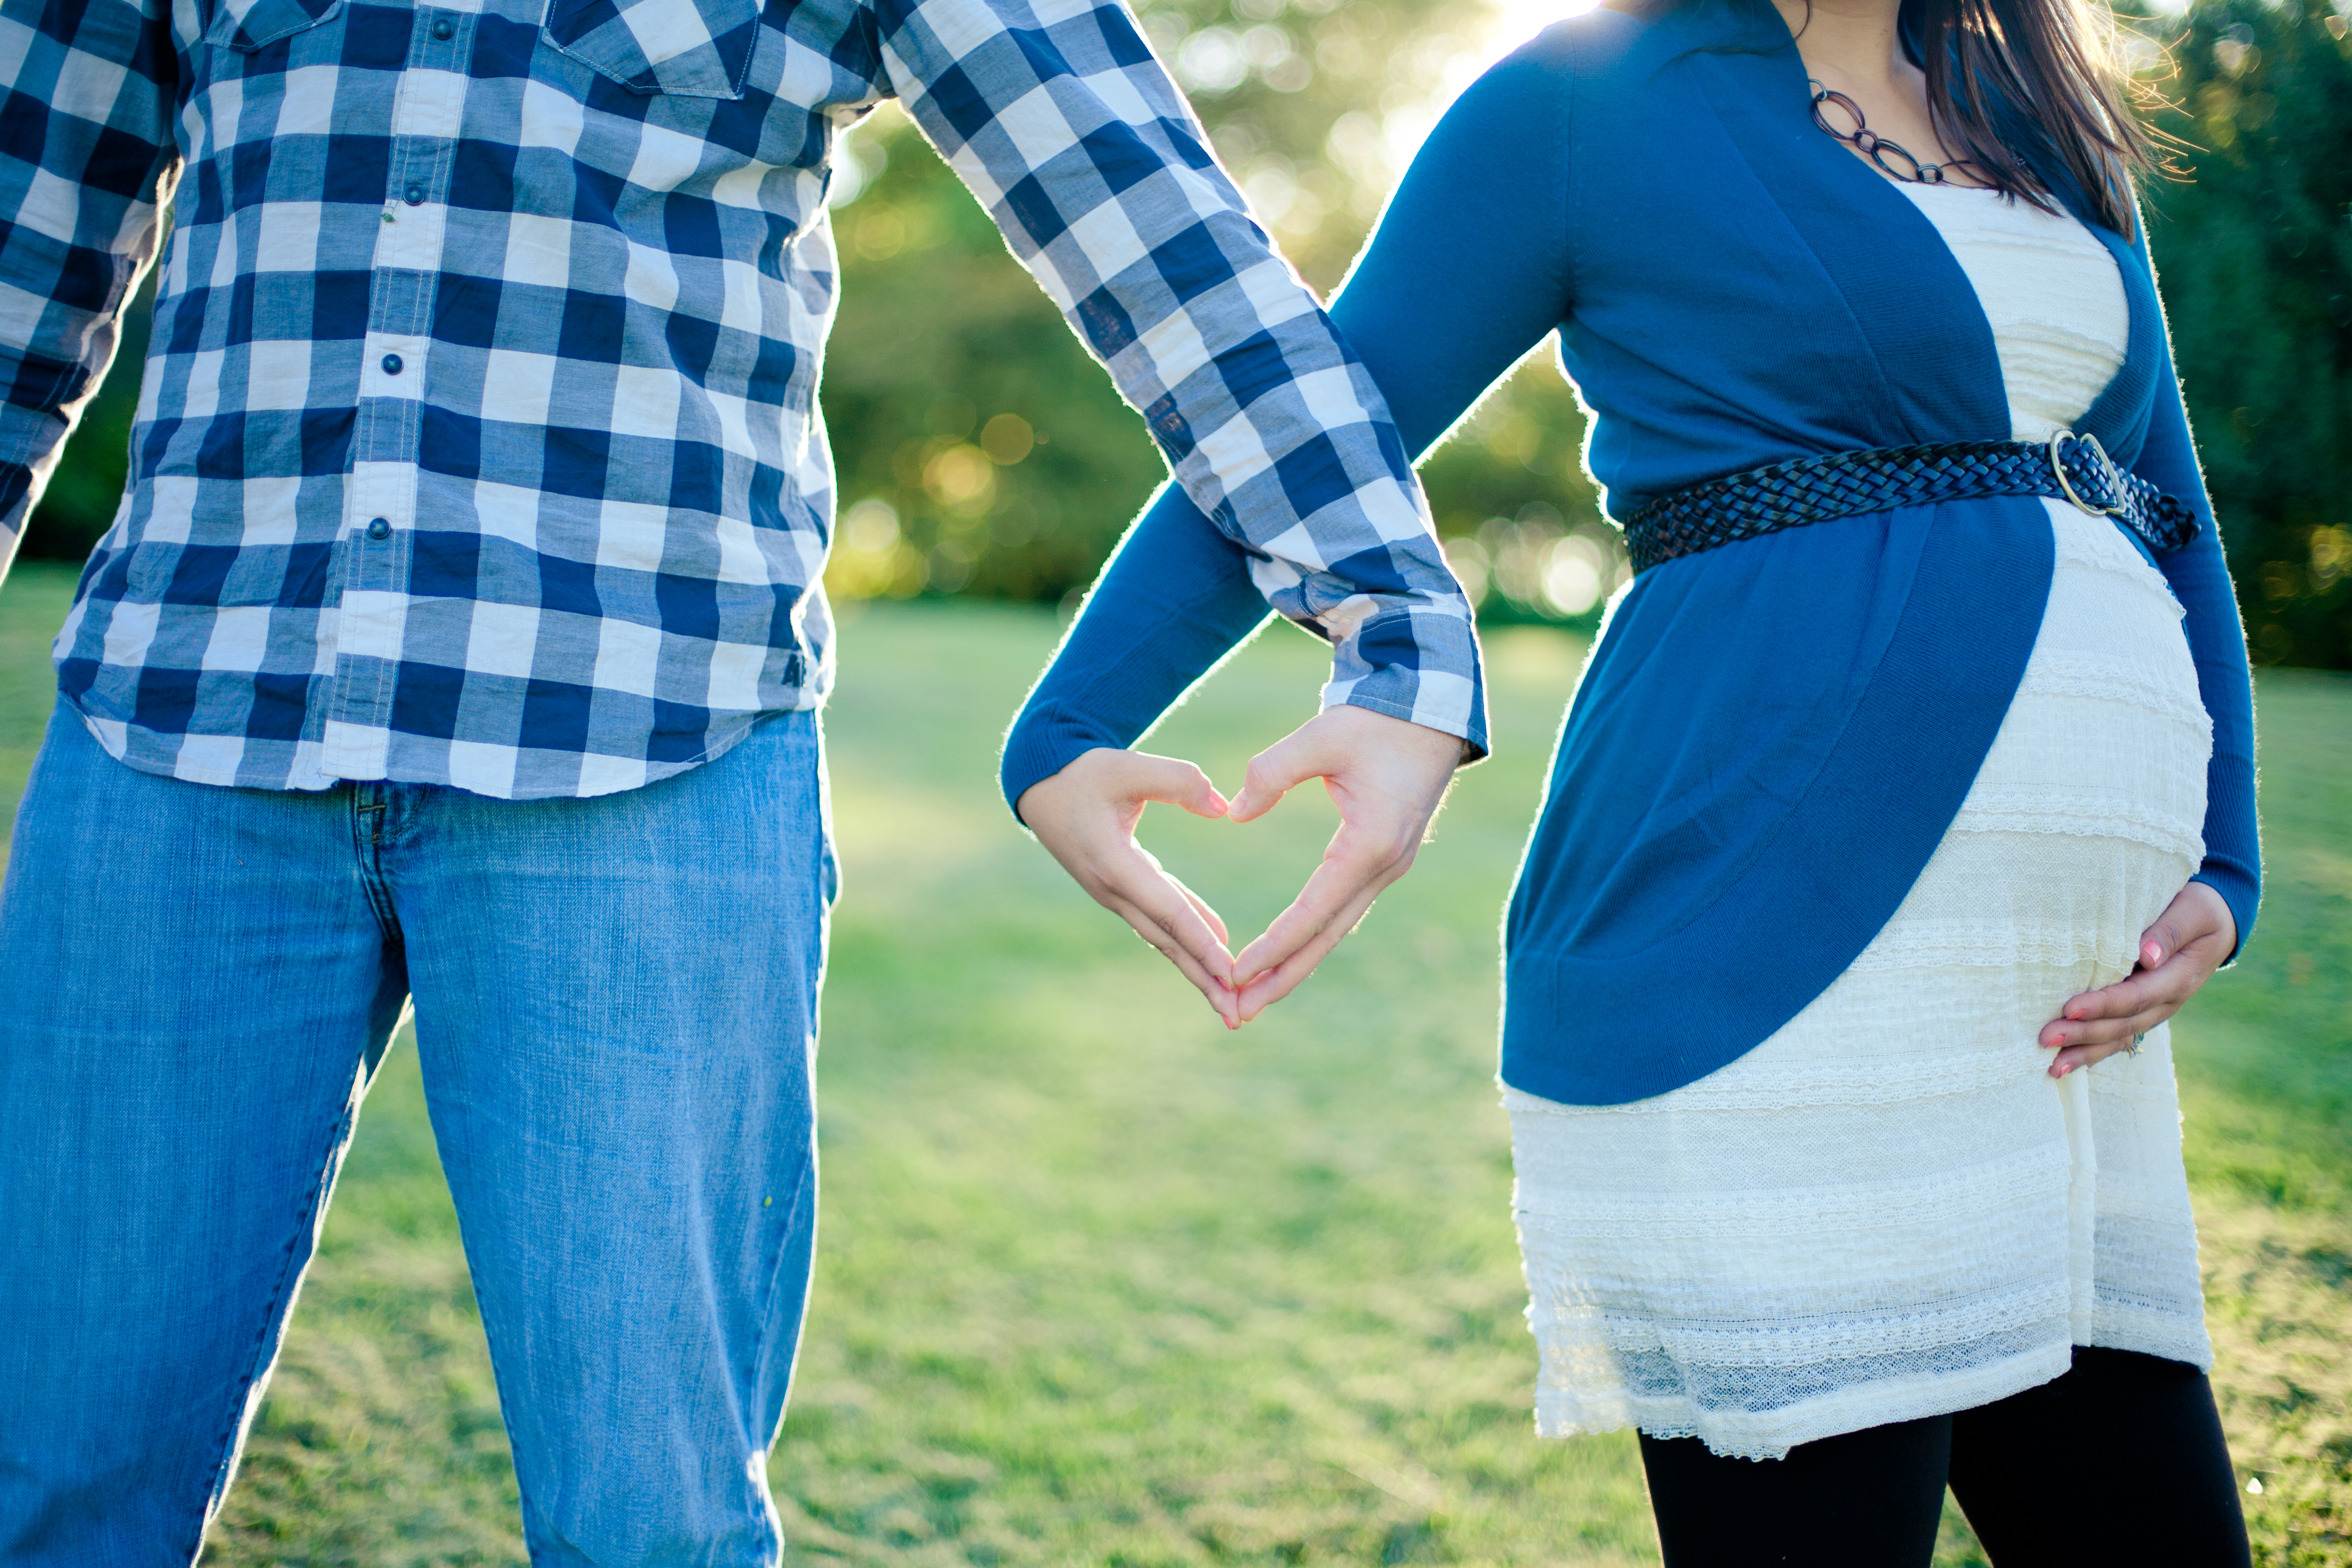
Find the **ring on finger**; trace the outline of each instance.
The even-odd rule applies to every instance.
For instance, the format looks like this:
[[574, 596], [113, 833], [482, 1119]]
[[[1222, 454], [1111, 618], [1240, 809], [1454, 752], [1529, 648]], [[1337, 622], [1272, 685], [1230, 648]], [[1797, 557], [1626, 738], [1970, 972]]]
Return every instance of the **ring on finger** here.
[[2134, 1034], [2126, 1048], [2126, 1056], [2137, 1057], [2141, 1053], [2146, 1037], [2146, 1031], [2141, 1031]]

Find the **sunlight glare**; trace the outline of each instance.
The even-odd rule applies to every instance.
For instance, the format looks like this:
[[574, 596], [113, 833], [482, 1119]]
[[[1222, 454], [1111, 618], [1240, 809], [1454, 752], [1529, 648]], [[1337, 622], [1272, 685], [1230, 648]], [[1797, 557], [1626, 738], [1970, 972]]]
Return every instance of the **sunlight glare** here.
[[1491, 0], [1488, 25], [1475, 35], [1477, 63], [1481, 68], [1502, 58], [1553, 23], [1594, 8], [1599, 0]]
[[1387, 170], [1400, 172], [1406, 167], [1442, 110], [1476, 78], [1551, 24], [1594, 8], [1600, 0], [1489, 0], [1483, 26], [1467, 27], [1455, 37], [1461, 47], [1446, 58], [1430, 99], [1392, 110], [1378, 126]]
[[1453, 37], [1461, 47], [1445, 56], [1433, 97], [1391, 108], [1377, 123], [1363, 115], [1343, 115], [1331, 130], [1331, 146], [1339, 162], [1369, 184], [1383, 185], [1403, 171], [1450, 102], [1488, 68], [1548, 26], [1597, 7], [1601, 0], [1489, 0], [1485, 25], [1463, 29]]

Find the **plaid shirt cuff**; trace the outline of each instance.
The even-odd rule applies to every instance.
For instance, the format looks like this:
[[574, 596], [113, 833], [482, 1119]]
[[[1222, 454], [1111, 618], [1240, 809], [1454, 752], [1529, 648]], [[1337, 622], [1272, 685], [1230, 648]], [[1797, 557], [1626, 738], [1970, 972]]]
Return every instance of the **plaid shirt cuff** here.
[[0, 460], [0, 574], [4, 574], [23, 534], [30, 509], [29, 503], [35, 475], [33, 468], [27, 464]]
[[1364, 621], [1335, 644], [1334, 678], [1324, 689], [1323, 707], [1357, 706], [1436, 730], [1463, 740], [1469, 752], [1465, 763], [1479, 761], [1488, 753], [1488, 729], [1482, 666], [1475, 628], [1465, 603], [1462, 606], [1417, 605], [1384, 612]]

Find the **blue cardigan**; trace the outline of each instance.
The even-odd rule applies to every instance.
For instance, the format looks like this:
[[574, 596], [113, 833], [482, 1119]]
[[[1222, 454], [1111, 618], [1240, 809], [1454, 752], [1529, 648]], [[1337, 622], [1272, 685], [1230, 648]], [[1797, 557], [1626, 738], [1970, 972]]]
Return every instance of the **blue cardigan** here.
[[[1688, 1084], [1755, 1047], [1828, 987], [1889, 920], [1955, 816], [2009, 707], [2040, 628], [2054, 561], [2042, 502], [2005, 497], [1910, 508], [1800, 528], [1677, 560], [1642, 575], [1613, 609], [1571, 704], [1506, 922], [1505, 1082], [1565, 1103], [1622, 1103]], [[1804, 68], [1776, 11], [1737, 0], [1700, 0], [1650, 22], [1601, 11], [1557, 26], [1473, 84], [1424, 145], [1331, 313], [1381, 388], [1416, 457], [1528, 349], [1557, 328], [1563, 364], [1592, 415], [1588, 461], [1617, 517], [1664, 490], [1790, 458], [1863, 447], [2009, 436], [2008, 400], [1990, 327], [1958, 261], [1909, 198], [1811, 123]], [[1132, 531], [1013, 728], [1003, 762], [1008, 800], [1095, 745], [1126, 746], [1265, 616], [1243, 551], [1171, 489]], [[2083, 420], [2121, 464], [2198, 508], [2206, 531], [2158, 563], [2179, 601], [2214, 738], [2202, 869], [2249, 934], [2259, 890], [2251, 694], [2242, 635], [2179, 394], [2145, 245], [2093, 225], [2117, 261], [2131, 312], [2126, 361]]]

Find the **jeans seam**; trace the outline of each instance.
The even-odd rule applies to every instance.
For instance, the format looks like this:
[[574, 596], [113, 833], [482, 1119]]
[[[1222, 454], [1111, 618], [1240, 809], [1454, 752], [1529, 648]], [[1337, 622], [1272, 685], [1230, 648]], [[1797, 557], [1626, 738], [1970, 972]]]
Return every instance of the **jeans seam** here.
[[[790, 1239], [801, 1196], [808, 1191], [816, 1169], [813, 1093], [810, 1098], [810, 1135], [796, 1184], [784, 1212], [785, 1224], [780, 1229], [754, 1320], [757, 1326], [745, 1384], [751, 1397], [754, 1421], [761, 1372], [772, 1336], [770, 1321], [776, 1300], [782, 1266], [792, 1250]], [[764, 1436], [755, 1432], [747, 1435], [761, 1438], [755, 1450], [761, 1454], [762, 1473], [752, 1488], [749, 1514], [755, 1528], [763, 1532], [769, 1528], [769, 1517], [755, 1506], [765, 1486], [764, 1465], [770, 1458], [770, 1434]], [[779, 1518], [773, 1546], [780, 1554], [783, 1545]], [[813, 1204], [810, 1221], [813, 1229], [817, 1218]], [[793, 1348], [796, 1353], [800, 1336], [795, 1334]], [[778, 1431], [783, 1415], [780, 1405]]]
[[799, 1199], [806, 1192], [815, 1167], [812, 1117], [812, 1139], [783, 1215], [786, 1224], [779, 1230], [772, 1255], [769, 1260], [755, 1314], [755, 1321], [759, 1324], [751, 1351], [747, 1379], [755, 1388], [770, 1338], [768, 1320], [774, 1302], [782, 1262], [790, 1249], [787, 1244]]
[[[774, 1338], [772, 1322], [782, 1265], [793, 1250], [793, 1224], [802, 1196], [808, 1194], [817, 1174], [816, 1102], [814, 1050], [829, 940], [829, 916], [837, 894], [839, 874], [833, 849], [828, 788], [820, 718], [812, 714], [813, 752], [810, 781], [818, 806], [817, 847], [813, 881], [817, 952], [811, 982], [809, 1037], [802, 1044], [807, 1058], [803, 1079], [807, 1131], [795, 1184], [789, 1197], [756, 1301], [754, 1339], [740, 1380], [747, 1395], [745, 1413], [754, 1426], [763, 1419], [758, 1403], [765, 1363]], [[749, 1430], [761, 1466], [746, 1500], [746, 1517], [757, 1534], [765, 1538], [773, 1561], [780, 1560], [785, 1545], [781, 1519], [764, 1472], [775, 1434]], [[804, 1311], [786, 1352], [795, 1356], [804, 1335]], [[808, 1222], [813, 1231], [819, 1218], [813, 1200]], [[777, 1430], [781, 1431], [783, 1411], [780, 1402]], [[769, 1496], [769, 1507], [760, 1507], [762, 1494]], [[783, 1402], [789, 1400], [789, 1375]]]
[[490, 1364], [501, 1429], [507, 1438], [512, 1465], [517, 1474], [518, 1500], [528, 1558], [535, 1564], [539, 1559], [534, 1535], [532, 1511], [535, 1500], [522, 1484], [521, 1471], [525, 1450], [522, 1435], [516, 1425], [529, 1398], [528, 1382], [510, 1397], [505, 1369], [513, 1364], [510, 1358], [502, 1352], [501, 1331], [493, 1328], [491, 1312], [478, 1306], [484, 1272], [478, 1267], [462, 1220], [459, 1227], [461, 1254], [478, 1301], [478, 1315]]
[[289, 1288], [289, 1280], [299, 1277], [300, 1271], [294, 1262], [300, 1237], [306, 1227], [315, 1234], [322, 1195], [337, 1152], [348, 1139], [355, 1116], [356, 1105], [348, 1102], [334, 1129], [310, 1190], [297, 1211], [297, 1226], [287, 1239], [279, 1276], [262, 1320], [248, 1364], [230, 1403], [227, 1423], [213, 1444], [219, 1455], [210, 1493], [187, 1554], [191, 1563], [201, 1549], [205, 1530], [226, 1501], [227, 1475], [236, 1457], [236, 1443], [253, 1386], [263, 1369], [263, 1351], [270, 1344], [272, 1326], [277, 1324], [281, 1349], [285, 1326], [280, 1318], [290, 1319]]
[[[811, 978], [809, 1038], [803, 1043], [807, 1058], [804, 1079], [808, 1131], [797, 1182], [785, 1214], [786, 1226], [781, 1231], [767, 1268], [754, 1320], [759, 1325], [748, 1368], [747, 1384], [756, 1393], [770, 1336], [769, 1321], [776, 1297], [778, 1279], [789, 1247], [790, 1225], [800, 1198], [815, 1177], [817, 1163], [816, 1131], [817, 1122], [814, 1041], [819, 1026], [824, 975], [829, 952], [829, 918], [837, 892], [838, 878], [830, 827], [829, 792], [821, 731], [817, 732], [811, 780], [819, 806], [814, 911], [816, 922], [816, 960]], [[818, 1219], [813, 1204], [810, 1220], [813, 1228]]]

